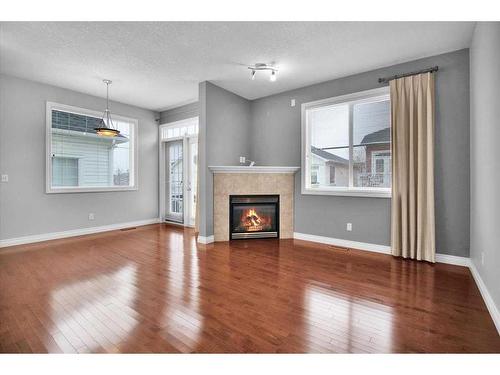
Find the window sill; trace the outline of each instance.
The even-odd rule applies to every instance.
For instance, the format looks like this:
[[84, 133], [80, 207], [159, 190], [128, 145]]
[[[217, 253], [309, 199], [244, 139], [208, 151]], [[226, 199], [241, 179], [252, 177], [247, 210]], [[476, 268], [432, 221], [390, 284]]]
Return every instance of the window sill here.
[[64, 188], [47, 188], [46, 191], [47, 194], [54, 194], [75, 193], [83, 193], [106, 192], [130, 191], [138, 191], [138, 186], [124, 186], [122, 187], [86, 187]]
[[324, 195], [343, 196], [358, 197], [381, 198], [391, 198], [392, 195], [390, 189], [346, 189], [336, 188], [338, 189], [330, 188], [302, 188], [301, 195]]

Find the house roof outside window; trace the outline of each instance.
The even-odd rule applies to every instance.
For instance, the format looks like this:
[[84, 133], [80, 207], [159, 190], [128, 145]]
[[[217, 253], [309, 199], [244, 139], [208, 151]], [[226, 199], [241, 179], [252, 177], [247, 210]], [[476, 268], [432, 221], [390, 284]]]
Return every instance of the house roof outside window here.
[[[53, 110], [52, 113], [52, 128], [65, 130], [73, 132], [78, 132], [88, 136], [98, 137], [97, 133], [95, 129], [96, 128], [101, 126], [101, 119], [99, 118], [61, 111]], [[128, 137], [120, 134], [112, 138], [105, 138], [110, 140], [114, 140], [118, 143], [123, 143], [128, 141]]]
[[390, 128], [384, 128], [384, 129], [371, 133], [368, 134], [364, 136], [360, 144], [362, 145], [375, 144], [386, 143], [390, 143]]

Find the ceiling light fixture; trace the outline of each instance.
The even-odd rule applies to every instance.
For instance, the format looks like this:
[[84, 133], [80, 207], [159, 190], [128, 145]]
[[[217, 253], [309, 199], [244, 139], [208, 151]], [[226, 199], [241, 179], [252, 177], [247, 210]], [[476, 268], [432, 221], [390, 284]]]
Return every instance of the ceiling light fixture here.
[[114, 137], [120, 134], [120, 132], [114, 125], [112, 121], [111, 114], [109, 107], [109, 86], [113, 81], [105, 79], [103, 81], [106, 85], [106, 94], [107, 92], [106, 101], [106, 108], [104, 112], [98, 127], [94, 129], [98, 136], [107, 137]]
[[254, 65], [247, 68], [251, 70], [251, 79], [254, 80], [257, 71], [269, 71], [271, 72], [270, 79], [271, 82], [275, 82], [277, 78], [277, 76], [278, 68], [270, 64], [262, 63], [257, 63]]

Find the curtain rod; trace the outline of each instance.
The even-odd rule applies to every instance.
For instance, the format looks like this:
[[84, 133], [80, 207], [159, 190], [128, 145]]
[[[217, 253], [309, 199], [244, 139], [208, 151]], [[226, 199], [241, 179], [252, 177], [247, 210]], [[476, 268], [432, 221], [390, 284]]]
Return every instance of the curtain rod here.
[[418, 71], [411, 72], [407, 73], [394, 75], [389, 77], [381, 78], [377, 79], [379, 83], [385, 83], [395, 79], [425, 73], [429, 72], [432, 73], [438, 71], [439, 66], [436, 66]]

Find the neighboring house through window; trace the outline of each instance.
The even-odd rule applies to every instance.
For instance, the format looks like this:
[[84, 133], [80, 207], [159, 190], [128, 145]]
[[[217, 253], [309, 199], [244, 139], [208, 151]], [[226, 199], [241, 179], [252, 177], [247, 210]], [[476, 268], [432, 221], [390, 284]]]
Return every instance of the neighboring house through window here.
[[[311, 150], [312, 163], [311, 164], [311, 177], [315, 179], [318, 186], [335, 186], [337, 183], [341, 186], [346, 186], [348, 182], [348, 173], [349, 163], [348, 159], [343, 158], [327, 151], [322, 150], [313, 146], [312, 145]], [[336, 174], [338, 174], [338, 179], [336, 178]]]
[[53, 103], [47, 103], [47, 193], [66, 192], [124, 190], [136, 189], [136, 162], [137, 120], [125, 118], [120, 116], [113, 116], [114, 125], [121, 131], [117, 137], [102, 137], [97, 135], [94, 129], [99, 126], [101, 118], [99, 112]]
[[391, 176], [390, 101], [388, 87], [380, 88], [303, 104], [302, 109], [302, 134], [303, 152], [302, 159], [303, 167], [302, 194], [322, 194], [390, 197]]

